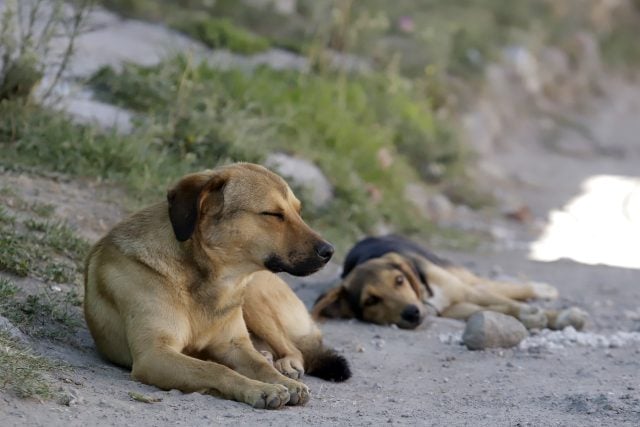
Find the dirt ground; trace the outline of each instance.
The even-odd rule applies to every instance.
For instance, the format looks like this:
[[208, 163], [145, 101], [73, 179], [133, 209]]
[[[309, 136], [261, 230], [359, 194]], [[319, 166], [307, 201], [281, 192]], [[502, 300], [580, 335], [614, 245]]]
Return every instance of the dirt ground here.
[[[463, 330], [462, 322], [434, 319], [413, 332], [352, 322], [329, 322], [323, 326], [327, 342], [342, 350], [351, 363], [354, 375], [347, 383], [337, 384], [307, 377], [305, 381], [312, 388], [312, 399], [306, 407], [288, 407], [279, 411], [254, 410], [246, 405], [198, 394], [183, 394], [177, 391], [166, 392], [131, 381], [127, 371], [110, 365], [98, 357], [86, 329], [81, 330], [77, 345], [61, 346], [44, 342], [36, 343], [43, 354], [66, 361], [72, 368], [59, 374], [61, 387], [72, 397], [71, 406], [15, 399], [4, 394], [0, 399], [2, 425], [74, 426], [87, 425], [279, 425], [531, 425], [638, 425], [640, 421], [640, 382], [637, 375], [640, 363], [640, 347], [599, 348], [571, 346], [561, 350], [497, 350], [472, 352], [460, 345], [447, 343], [443, 336]], [[557, 284], [566, 297], [563, 301], [583, 307], [592, 315], [589, 330], [604, 334], [619, 330], [638, 330], [640, 317], [625, 316], [624, 310], [637, 313], [640, 291], [637, 272], [603, 267], [588, 267], [569, 262], [539, 264], [526, 261], [523, 253], [466, 255], [460, 258], [480, 266], [507, 265], [513, 270]], [[133, 401], [127, 394], [132, 391], [160, 398], [161, 402], [149, 404]]]

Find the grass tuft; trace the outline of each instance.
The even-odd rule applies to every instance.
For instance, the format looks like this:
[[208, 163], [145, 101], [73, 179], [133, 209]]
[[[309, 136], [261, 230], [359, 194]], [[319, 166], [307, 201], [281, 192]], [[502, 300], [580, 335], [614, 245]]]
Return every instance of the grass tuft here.
[[209, 47], [215, 49], [225, 48], [237, 53], [244, 54], [252, 54], [262, 52], [268, 49], [270, 46], [267, 40], [233, 24], [230, 20], [210, 17], [200, 14], [195, 17], [178, 21], [171, 24], [171, 26], [191, 37], [202, 42]]
[[40, 356], [36, 355], [24, 345], [19, 343], [13, 339], [4, 331], [0, 331], [0, 367], [0, 390], [12, 392], [19, 397], [23, 398], [36, 397], [43, 399], [48, 399], [54, 396], [51, 383], [46, 377], [46, 373], [58, 368], [58, 366], [50, 361]]

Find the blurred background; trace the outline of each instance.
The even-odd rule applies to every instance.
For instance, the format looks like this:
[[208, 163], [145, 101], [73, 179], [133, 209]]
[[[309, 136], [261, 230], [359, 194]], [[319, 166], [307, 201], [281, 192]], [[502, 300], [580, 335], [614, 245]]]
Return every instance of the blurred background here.
[[[205, 0], [115, 0], [62, 2], [54, 0], [3, 1], [0, 34], [0, 144], [3, 168], [10, 170], [34, 169], [106, 182], [123, 190], [122, 203], [127, 211], [163, 196], [166, 187], [185, 172], [241, 160], [266, 164], [288, 177], [304, 201], [304, 216], [343, 250], [361, 235], [393, 231], [412, 235], [452, 249], [467, 249], [485, 245], [523, 247], [542, 234], [553, 210], [562, 208], [581, 193], [587, 178], [602, 175], [632, 175], [638, 150], [635, 106], [640, 55], [640, 3], [636, 0], [425, 0], [421, 1]], [[540, 245], [532, 253], [540, 259], [567, 256], [564, 249], [553, 255]], [[632, 177], [625, 187], [621, 194], [634, 194], [636, 183]]]

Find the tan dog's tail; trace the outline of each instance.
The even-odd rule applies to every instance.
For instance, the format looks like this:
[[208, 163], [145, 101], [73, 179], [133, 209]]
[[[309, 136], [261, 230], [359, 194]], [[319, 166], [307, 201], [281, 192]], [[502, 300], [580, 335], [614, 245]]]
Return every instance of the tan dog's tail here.
[[306, 373], [310, 375], [315, 376], [328, 381], [340, 382], [345, 381], [351, 377], [351, 372], [348, 361], [333, 349], [325, 347], [321, 344], [319, 348], [316, 348], [311, 351], [302, 350], [306, 366]]

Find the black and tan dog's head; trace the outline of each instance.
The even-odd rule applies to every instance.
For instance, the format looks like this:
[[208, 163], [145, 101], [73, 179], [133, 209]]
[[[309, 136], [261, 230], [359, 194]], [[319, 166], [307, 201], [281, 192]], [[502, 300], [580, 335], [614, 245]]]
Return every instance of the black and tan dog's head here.
[[295, 275], [308, 275], [318, 270], [328, 262], [333, 254], [333, 247], [324, 240], [303, 221], [300, 215], [301, 204], [283, 179], [262, 166], [246, 163], [239, 163], [185, 176], [168, 192], [169, 216], [177, 241], [184, 242], [190, 240], [213, 258], [220, 259], [229, 264], [241, 262], [254, 264], [258, 269], [265, 268], [273, 272], [285, 272]]
[[325, 318], [355, 318], [365, 321], [383, 325], [394, 324], [401, 328], [412, 329], [421, 324], [425, 317], [426, 311], [422, 300], [425, 289], [412, 261], [396, 253], [388, 253], [381, 257], [372, 259], [360, 264], [349, 273], [340, 286], [319, 297], [314, 306], [312, 313], [316, 319]]

